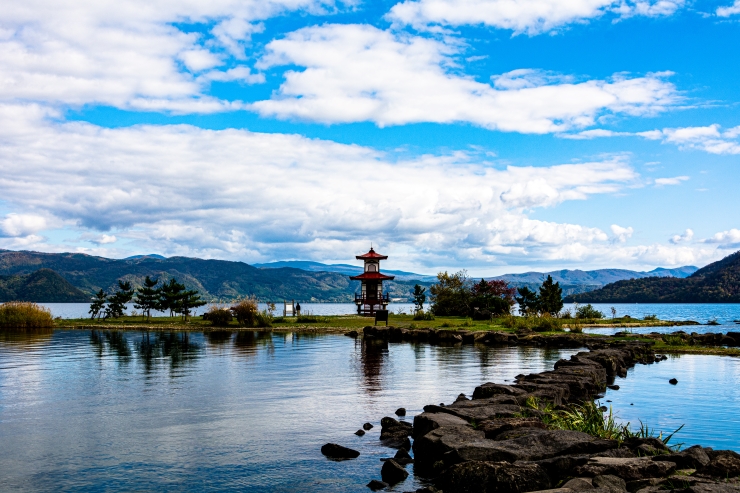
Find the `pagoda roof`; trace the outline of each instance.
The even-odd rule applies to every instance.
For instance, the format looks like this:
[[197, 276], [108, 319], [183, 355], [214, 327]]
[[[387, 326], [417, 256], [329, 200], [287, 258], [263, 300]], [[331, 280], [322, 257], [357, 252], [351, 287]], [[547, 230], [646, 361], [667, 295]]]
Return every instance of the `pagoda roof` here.
[[361, 260], [370, 259], [374, 259], [383, 260], [388, 258], [387, 256], [381, 255], [375, 252], [373, 248], [371, 246], [371, 249], [365, 254], [358, 256], [356, 256], [356, 259]]
[[357, 276], [351, 276], [350, 279], [353, 280], [393, 280], [396, 276], [390, 276], [377, 272], [365, 272]]

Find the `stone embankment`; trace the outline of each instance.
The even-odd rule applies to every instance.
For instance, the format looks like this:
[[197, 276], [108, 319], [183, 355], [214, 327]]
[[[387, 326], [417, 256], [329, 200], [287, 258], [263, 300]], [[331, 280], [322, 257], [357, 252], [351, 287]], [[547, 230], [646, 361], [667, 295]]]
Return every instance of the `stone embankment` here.
[[380, 471], [382, 481], [375, 479], [367, 486], [376, 491], [407, 479], [406, 464], [414, 462], [414, 474], [428, 480], [431, 485], [416, 492], [472, 493], [483, 492], [510, 493], [542, 492], [555, 493], [652, 493], [668, 490], [690, 493], [740, 492], [740, 455], [731, 451], [717, 451], [696, 445], [677, 453], [657, 438], [628, 438], [622, 441], [598, 438], [583, 432], [548, 428], [542, 418], [547, 405], [562, 409], [592, 401], [600, 396], [617, 376], [625, 377], [628, 369], [638, 363], [649, 364], [664, 360], [664, 356], [656, 355], [649, 343], [615, 341], [609, 338], [580, 338], [568, 335], [549, 337], [490, 332], [478, 333], [367, 327], [363, 336], [394, 341], [428, 341], [434, 343], [461, 343], [480, 342], [493, 345], [519, 344], [562, 347], [588, 347], [589, 351], [580, 352], [569, 359], [558, 361], [552, 371], [518, 376], [512, 385], [487, 383], [475, 388], [471, 399], [461, 394], [453, 404], [424, 406], [424, 412], [414, 417], [413, 425], [390, 417], [383, 417], [381, 439], [384, 444], [398, 450], [394, 458], [385, 460]]

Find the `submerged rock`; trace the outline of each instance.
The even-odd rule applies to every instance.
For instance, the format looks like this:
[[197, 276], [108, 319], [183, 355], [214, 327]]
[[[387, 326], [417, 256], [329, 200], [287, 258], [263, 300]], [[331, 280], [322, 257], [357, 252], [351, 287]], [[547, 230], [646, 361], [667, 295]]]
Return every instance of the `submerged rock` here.
[[386, 488], [390, 485], [382, 481], [376, 480], [374, 479], [369, 482], [366, 486], [373, 491], [376, 491], [381, 490]]
[[373, 428], [373, 425], [371, 423], [367, 422], [363, 424], [363, 429], [367, 431]]
[[678, 381], [676, 378], [671, 378], [669, 381], [670, 384], [673, 385], [677, 385]]
[[327, 457], [331, 459], [336, 459], [340, 460], [347, 459], [353, 459], [359, 456], [361, 452], [333, 443], [328, 443], [321, 447], [321, 453]]
[[355, 435], [359, 436], [363, 436], [365, 433], [365, 431], [361, 429], [358, 429], [355, 433]]
[[395, 413], [397, 416], [401, 417], [406, 415], [406, 409], [402, 407], [396, 410]]

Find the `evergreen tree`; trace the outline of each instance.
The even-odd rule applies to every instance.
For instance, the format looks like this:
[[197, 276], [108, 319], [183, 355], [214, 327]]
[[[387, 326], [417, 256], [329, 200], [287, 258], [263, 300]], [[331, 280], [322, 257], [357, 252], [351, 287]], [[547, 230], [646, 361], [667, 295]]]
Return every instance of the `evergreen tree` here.
[[170, 317], [172, 317], [174, 313], [180, 313], [180, 309], [181, 297], [186, 288], [184, 284], [180, 284], [173, 278], [167, 283], [163, 284], [160, 290], [160, 298], [159, 307], [161, 310], [170, 312]]
[[119, 318], [123, 316], [126, 308], [126, 304], [130, 302], [134, 295], [134, 291], [130, 283], [119, 280], [118, 285], [119, 288], [117, 292], [108, 297], [108, 305], [106, 308], [105, 318], [111, 317], [114, 318]]
[[197, 290], [191, 290], [189, 291], [184, 291], [180, 293], [179, 306], [179, 311], [182, 315], [186, 322], [189, 318], [191, 311], [195, 308], [205, 305], [206, 302], [202, 300]]
[[540, 306], [539, 308], [541, 313], [548, 313], [553, 316], [555, 316], [563, 309], [562, 290], [558, 282], [553, 282], [552, 276], [548, 275], [539, 290]]
[[415, 306], [415, 312], [423, 312], [423, 306], [426, 300], [426, 288], [422, 288], [420, 285], [416, 284], [414, 288], [413, 294], [412, 294]]
[[95, 296], [92, 303], [91, 303], [89, 312], [91, 315], [91, 319], [99, 318], [103, 314], [105, 305], [108, 298], [102, 288], [100, 290]]
[[518, 289], [519, 297], [514, 297], [519, 306], [520, 314], [524, 316], [536, 314], [540, 311], [540, 297], [536, 292], [529, 289], [529, 288], [525, 286]]
[[150, 314], [151, 310], [157, 310], [160, 305], [160, 289], [155, 288], [158, 283], [157, 279], [152, 279], [148, 276], [146, 276], [143, 287], [137, 289], [137, 292], [135, 302], [135, 307], [145, 313], [149, 322], [150, 318]]

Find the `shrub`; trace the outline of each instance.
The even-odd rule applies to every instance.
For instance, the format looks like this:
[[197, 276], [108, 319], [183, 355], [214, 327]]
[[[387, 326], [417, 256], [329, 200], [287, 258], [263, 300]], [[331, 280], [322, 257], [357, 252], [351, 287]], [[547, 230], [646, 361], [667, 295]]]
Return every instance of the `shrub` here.
[[576, 312], [576, 318], [589, 319], [600, 319], [604, 318], [604, 313], [594, 308], [591, 304], [587, 304], [578, 308]]
[[666, 335], [662, 337], [662, 338], [665, 343], [670, 346], [683, 346], [689, 343], [683, 339], [680, 335]]
[[537, 332], [543, 332], [562, 331], [562, 322], [546, 313], [545, 315], [538, 317], [530, 317], [533, 319], [531, 329]]
[[257, 313], [255, 317], [256, 326], [261, 328], [272, 327], [272, 320], [273, 320], [272, 316], [268, 310], [264, 310]]
[[413, 320], [418, 321], [430, 321], [435, 320], [434, 314], [430, 312], [418, 311], [414, 314]]
[[227, 307], [215, 304], [209, 306], [208, 310], [204, 313], [203, 318], [205, 320], [209, 320], [213, 326], [226, 326], [233, 320], [233, 316], [231, 310]]
[[258, 309], [258, 303], [256, 297], [250, 296], [237, 301], [237, 303], [231, 306], [230, 310], [235, 318], [236, 318], [239, 325], [247, 327], [254, 327], [257, 321]]
[[282, 323], [286, 322], [286, 321], [285, 317], [281, 316], [277, 316], [279, 317], [274, 317], [272, 320], [273, 323]]
[[645, 315], [643, 319], [646, 321], [654, 321], [658, 320], [658, 319], [656, 314], [647, 314], [649, 315]]
[[53, 318], [49, 309], [40, 306], [35, 303], [25, 302], [10, 302], [0, 305], [0, 328], [25, 329], [50, 328], [54, 326]]

